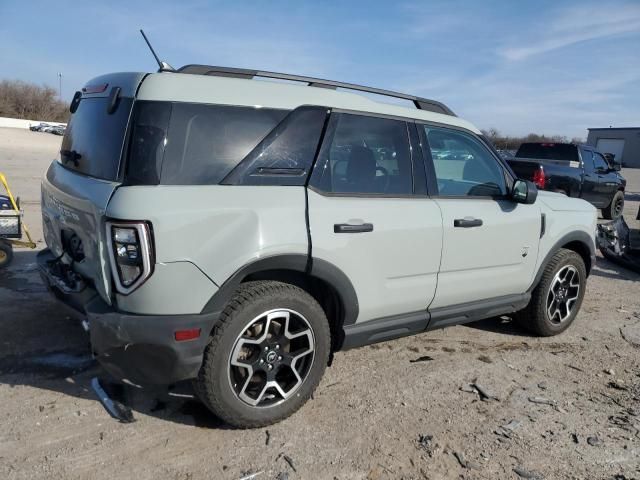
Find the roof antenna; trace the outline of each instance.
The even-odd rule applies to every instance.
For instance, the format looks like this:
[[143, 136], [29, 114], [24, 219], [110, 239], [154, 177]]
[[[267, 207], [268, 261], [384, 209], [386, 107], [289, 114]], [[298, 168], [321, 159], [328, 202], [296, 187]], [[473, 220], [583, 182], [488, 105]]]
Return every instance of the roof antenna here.
[[141, 33], [150, 50], [159, 66], [159, 72], [166, 71], [175, 71], [175, 70], [172, 66], [165, 62], [160, 60], [150, 43], [147, 37], [142, 29], [140, 29], [140, 33]]

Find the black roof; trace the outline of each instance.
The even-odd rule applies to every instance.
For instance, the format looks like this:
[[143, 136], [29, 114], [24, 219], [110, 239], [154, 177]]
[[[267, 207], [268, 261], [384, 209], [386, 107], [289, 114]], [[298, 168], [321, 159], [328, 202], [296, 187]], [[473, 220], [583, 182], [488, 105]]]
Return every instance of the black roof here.
[[455, 116], [454, 112], [443, 103], [433, 100], [397, 92], [355, 84], [304, 76], [273, 72], [238, 68], [191, 64], [175, 70], [176, 73], [218, 76], [237, 78], [250, 79], [257, 77], [301, 82], [313, 87], [333, 89], [340, 88], [364, 92], [407, 100], [412, 102], [417, 109], [424, 110], [447, 115]]

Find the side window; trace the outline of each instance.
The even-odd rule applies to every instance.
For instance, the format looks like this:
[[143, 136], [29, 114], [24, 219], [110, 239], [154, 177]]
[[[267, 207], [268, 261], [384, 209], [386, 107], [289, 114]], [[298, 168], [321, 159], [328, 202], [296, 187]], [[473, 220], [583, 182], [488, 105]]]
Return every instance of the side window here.
[[161, 184], [188, 185], [204, 185], [218, 184], [282, 120], [288, 111], [263, 108], [210, 105], [205, 104], [173, 103], [161, 175]]
[[438, 187], [439, 195], [446, 196], [497, 196], [506, 195], [507, 191], [503, 168], [487, 148], [479, 141], [468, 134], [443, 128], [434, 128], [425, 125], [424, 128], [433, 161]]
[[593, 152], [594, 164], [594, 168], [597, 170], [607, 171], [609, 168], [609, 166], [607, 162], [601, 154], [597, 152]]
[[127, 184], [138, 185], [155, 185], [159, 183], [165, 147], [167, 140], [167, 133], [172, 106], [171, 102], [136, 101], [134, 109], [132, 132], [129, 145], [129, 154], [126, 166], [125, 180]]
[[315, 156], [327, 113], [327, 109], [323, 107], [300, 107], [293, 111], [253, 149], [225, 179], [222, 183], [226, 184], [247, 185], [305, 185], [310, 170]]
[[412, 169], [407, 127], [406, 123], [402, 121], [350, 114], [339, 113], [331, 115], [331, 124], [317, 162], [314, 174], [314, 185], [326, 192], [352, 194], [361, 194], [404, 195], [413, 193]]

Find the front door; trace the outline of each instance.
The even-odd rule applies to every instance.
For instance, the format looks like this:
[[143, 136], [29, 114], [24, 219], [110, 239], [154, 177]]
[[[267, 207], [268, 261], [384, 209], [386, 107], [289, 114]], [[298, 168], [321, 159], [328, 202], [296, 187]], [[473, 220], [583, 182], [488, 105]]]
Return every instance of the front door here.
[[599, 199], [598, 188], [599, 176], [594, 167], [594, 155], [592, 150], [581, 147], [580, 150], [584, 174], [583, 175], [581, 192], [580, 197], [585, 200], [595, 205], [599, 206]]
[[481, 140], [469, 133], [458, 130], [420, 125], [426, 155], [431, 157], [431, 174], [437, 181], [437, 202], [441, 210], [443, 219], [443, 250], [436, 295], [429, 310], [524, 293], [532, 282], [537, 259], [541, 225], [541, 214], [539, 206], [519, 204], [510, 199], [504, 167]]
[[598, 179], [597, 192], [597, 206], [606, 207], [610, 204], [619, 186], [617, 176], [615, 172], [603, 156], [598, 152], [593, 152], [594, 164], [594, 168], [597, 174]]
[[332, 113], [324, 140], [311, 180], [308, 192], [309, 220], [311, 234], [312, 256], [329, 262], [341, 269], [350, 279], [358, 296], [359, 308], [358, 323], [374, 319], [418, 312], [425, 312], [435, 293], [442, 246], [442, 218], [437, 203], [425, 195], [415, 194], [413, 168], [423, 168], [420, 152], [411, 152], [407, 123], [399, 120], [346, 113]]

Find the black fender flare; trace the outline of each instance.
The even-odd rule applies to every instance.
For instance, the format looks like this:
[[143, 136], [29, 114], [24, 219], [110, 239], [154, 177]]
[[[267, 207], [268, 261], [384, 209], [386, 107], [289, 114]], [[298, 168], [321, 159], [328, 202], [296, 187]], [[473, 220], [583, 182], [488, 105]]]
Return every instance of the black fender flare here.
[[237, 288], [246, 277], [252, 274], [271, 270], [300, 272], [324, 281], [334, 288], [340, 298], [344, 315], [343, 325], [349, 325], [355, 323], [359, 312], [359, 305], [356, 291], [348, 277], [343, 271], [330, 262], [317, 258], [310, 258], [304, 254], [284, 254], [261, 258], [250, 262], [241, 267], [226, 280], [203, 308], [202, 313], [221, 313]]
[[581, 231], [575, 231], [565, 235], [558, 240], [549, 251], [540, 264], [537, 272], [532, 283], [527, 291], [530, 292], [536, 287], [540, 280], [546, 267], [552, 258], [559, 249], [568, 244], [574, 242], [578, 242], [584, 245], [588, 249], [590, 258], [590, 264], [585, 265], [587, 269], [587, 275], [589, 275], [591, 269], [596, 261], [596, 253], [594, 239], [585, 232]]

